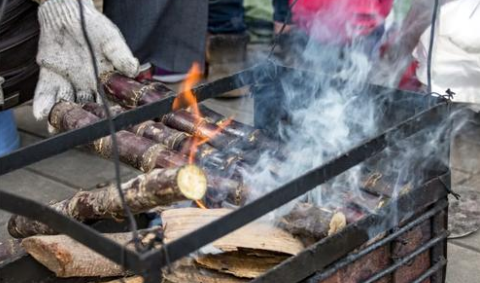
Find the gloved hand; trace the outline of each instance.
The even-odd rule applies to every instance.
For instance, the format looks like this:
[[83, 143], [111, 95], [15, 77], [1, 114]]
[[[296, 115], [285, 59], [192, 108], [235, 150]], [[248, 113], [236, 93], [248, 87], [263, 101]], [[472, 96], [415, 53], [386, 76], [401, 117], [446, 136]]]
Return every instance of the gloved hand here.
[[[96, 89], [96, 80], [89, 51], [81, 28], [79, 0], [49, 0], [39, 6], [38, 15], [41, 30], [37, 58], [37, 62], [40, 67], [40, 76], [36, 89], [33, 104], [33, 113], [38, 120], [46, 117], [55, 103], [61, 100], [73, 101], [81, 103], [94, 100], [100, 103]], [[92, 0], [82, 0], [86, 28], [97, 60], [98, 70], [100, 75], [116, 69], [127, 76], [134, 77], [138, 73], [139, 65], [138, 61], [132, 54], [118, 28], [102, 14], [95, 9]]]

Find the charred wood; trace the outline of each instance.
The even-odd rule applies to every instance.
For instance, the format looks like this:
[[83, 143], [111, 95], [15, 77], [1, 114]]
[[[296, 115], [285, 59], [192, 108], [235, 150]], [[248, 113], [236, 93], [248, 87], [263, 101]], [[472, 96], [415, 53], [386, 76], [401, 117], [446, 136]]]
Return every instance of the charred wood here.
[[309, 245], [314, 243], [321, 239], [334, 234], [345, 227], [347, 224], [347, 218], [343, 212], [335, 212], [307, 203], [297, 203], [289, 213], [280, 219], [279, 226], [285, 230], [301, 239], [305, 244]]

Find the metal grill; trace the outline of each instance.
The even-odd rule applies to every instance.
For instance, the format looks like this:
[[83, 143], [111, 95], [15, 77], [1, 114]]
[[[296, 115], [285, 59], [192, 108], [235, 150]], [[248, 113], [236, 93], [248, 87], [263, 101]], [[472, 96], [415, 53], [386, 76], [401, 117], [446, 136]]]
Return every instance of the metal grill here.
[[[374, 137], [352, 148], [326, 163], [310, 171], [220, 219], [205, 226], [157, 250], [139, 253], [130, 250], [104, 237], [95, 229], [61, 215], [44, 205], [0, 190], [0, 209], [41, 221], [60, 233], [65, 234], [137, 274], [144, 275], [146, 282], [160, 282], [162, 267], [191, 253], [221, 237], [253, 221], [311, 190], [351, 168], [370, 159], [389, 147], [395, 147], [394, 141], [406, 140], [419, 133], [445, 123], [449, 108], [448, 102], [438, 98], [372, 86], [366, 89], [380, 100], [388, 116], [384, 128]], [[428, 240], [418, 245], [414, 251], [398, 258], [390, 259], [388, 265], [361, 280], [372, 282], [392, 276], [398, 270], [409, 263], [419, 255], [428, 251], [430, 261], [411, 282], [429, 282], [423, 280], [430, 278], [431, 282], [443, 282], [445, 278], [447, 197], [449, 191], [450, 177], [449, 170], [438, 163], [433, 165], [424, 184], [394, 200], [374, 214], [368, 216], [337, 233], [316, 243], [253, 281], [258, 282], [321, 282], [338, 272], [380, 249], [389, 246], [405, 234], [423, 225], [430, 225], [431, 234]], [[60, 153], [77, 146], [91, 142], [109, 134], [107, 121], [103, 120], [87, 127], [61, 134], [12, 153], [0, 159], [0, 174], [4, 174]], [[247, 85], [251, 86], [257, 98], [256, 107], [261, 107], [262, 93], [270, 88], [277, 89], [282, 76], [301, 71], [279, 66], [272, 61], [268, 62], [223, 79], [196, 87], [194, 91], [199, 102]], [[22, 256], [0, 265], [0, 282], [48, 282], [50, 274], [33, 262], [30, 257]], [[114, 119], [115, 127], [119, 130], [170, 112], [176, 95], [173, 91], [167, 98], [118, 115]], [[383, 235], [382, 239], [365, 248], [361, 247], [374, 237]], [[55, 282], [82, 282], [82, 279], [62, 279]], [[28, 276], [21, 270], [27, 266], [29, 270]], [[384, 100], [386, 93], [390, 98]]]

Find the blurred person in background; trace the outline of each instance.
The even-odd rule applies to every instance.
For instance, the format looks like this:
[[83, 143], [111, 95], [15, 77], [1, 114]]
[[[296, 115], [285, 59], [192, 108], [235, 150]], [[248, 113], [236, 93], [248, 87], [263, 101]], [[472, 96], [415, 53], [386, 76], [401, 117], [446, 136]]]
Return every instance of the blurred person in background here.
[[[226, 75], [234, 73], [244, 69], [248, 67], [247, 46], [253, 34], [257, 40], [261, 40], [265, 38], [271, 38], [271, 33], [267, 32], [268, 29], [278, 31], [280, 26], [287, 20], [286, 17], [288, 10], [288, 0], [209, 0], [208, 33], [207, 49], [208, 79], [212, 81]], [[236, 97], [247, 93], [243, 91], [233, 91], [223, 96], [226, 97]], [[250, 58], [253, 64], [254, 59]], [[267, 40], [267, 45], [271, 42]]]
[[167, 1], [149, 0], [136, 1], [128, 0], [104, 0], [104, 13], [120, 30], [133, 53], [142, 63], [151, 63], [153, 67], [153, 78], [166, 83], [175, 83], [183, 80], [194, 62], [198, 62], [203, 71], [205, 63], [205, 48], [208, 14], [208, 0], [193, 1], [187, 0], [171, 0]]

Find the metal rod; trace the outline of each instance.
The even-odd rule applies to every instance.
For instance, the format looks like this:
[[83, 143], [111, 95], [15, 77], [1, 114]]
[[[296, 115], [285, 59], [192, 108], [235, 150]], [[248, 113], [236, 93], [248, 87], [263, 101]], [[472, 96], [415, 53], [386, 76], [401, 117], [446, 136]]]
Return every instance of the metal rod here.
[[376, 274], [372, 277], [365, 281], [364, 283], [372, 283], [395, 271], [397, 269], [406, 264], [422, 253], [434, 246], [441, 241], [446, 239], [448, 235], [448, 231], [445, 231], [438, 236], [432, 239], [424, 245], [407, 256], [402, 258], [397, 261], [392, 265], [386, 269]]
[[414, 281], [411, 283], [422, 283], [428, 278], [445, 266], [447, 264], [447, 260], [443, 257], [441, 257], [437, 263], [430, 268], [418, 278]]
[[435, 215], [440, 211], [448, 206], [447, 200], [443, 200], [436, 204], [435, 207], [430, 210], [413, 221], [410, 222], [406, 225], [383, 239], [371, 245], [357, 253], [351, 254], [346, 257], [342, 260], [330, 268], [309, 278], [306, 282], [311, 283], [320, 282], [326, 279], [332, 275], [338, 270], [348, 265], [362, 257], [383, 246], [395, 239], [400, 235], [413, 228], [421, 224]]

